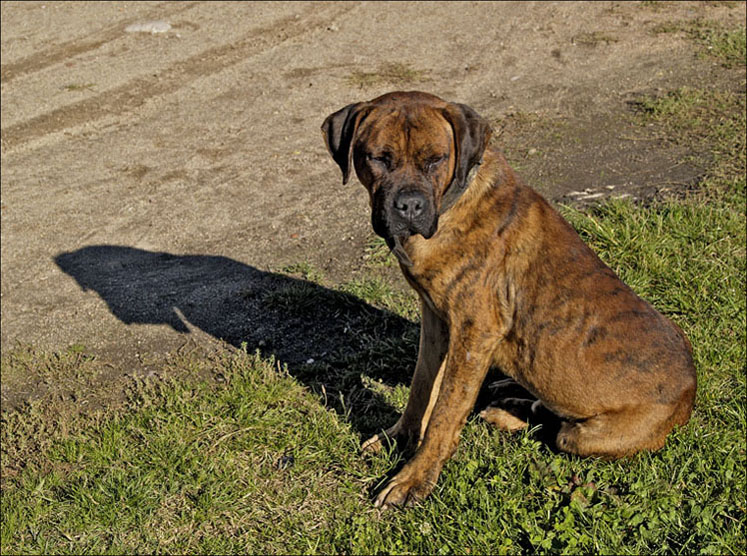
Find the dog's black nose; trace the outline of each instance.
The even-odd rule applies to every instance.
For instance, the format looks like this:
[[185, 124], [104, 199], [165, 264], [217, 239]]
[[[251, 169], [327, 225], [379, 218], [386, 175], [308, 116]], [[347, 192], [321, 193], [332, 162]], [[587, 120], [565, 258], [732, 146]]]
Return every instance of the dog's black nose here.
[[412, 221], [421, 215], [425, 210], [427, 201], [424, 195], [417, 191], [402, 191], [396, 196], [394, 203], [394, 208], [400, 216], [407, 220]]

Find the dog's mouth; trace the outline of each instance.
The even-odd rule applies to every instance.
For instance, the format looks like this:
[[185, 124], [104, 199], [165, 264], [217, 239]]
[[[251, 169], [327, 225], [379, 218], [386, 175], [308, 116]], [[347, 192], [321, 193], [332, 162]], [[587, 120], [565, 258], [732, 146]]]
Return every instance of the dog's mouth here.
[[[390, 250], [404, 266], [410, 267], [414, 264], [405, 251], [404, 245], [410, 237], [420, 235], [427, 240], [436, 233], [439, 218], [434, 205], [433, 200], [411, 188], [379, 187], [372, 200], [372, 212], [371, 217], [373, 228], [376, 234], [384, 238]], [[418, 203], [418, 209], [410, 211], [406, 207], [413, 201]]]
[[413, 266], [413, 262], [407, 254], [404, 247], [405, 242], [412, 236], [419, 235], [426, 239], [430, 238], [436, 233], [437, 229], [438, 220], [437, 217], [427, 229], [412, 229], [408, 226], [392, 226], [396, 229], [392, 230], [385, 226], [375, 225], [374, 230], [377, 234], [384, 238], [390, 250], [404, 266], [410, 267]]

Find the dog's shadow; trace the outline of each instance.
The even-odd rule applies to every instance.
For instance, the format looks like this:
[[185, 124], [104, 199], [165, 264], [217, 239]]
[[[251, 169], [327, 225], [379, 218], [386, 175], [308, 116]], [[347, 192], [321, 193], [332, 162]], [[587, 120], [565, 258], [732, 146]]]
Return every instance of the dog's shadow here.
[[389, 384], [409, 383], [417, 353], [418, 328], [416, 324], [393, 313], [372, 306], [354, 296], [286, 275], [263, 271], [226, 257], [203, 255], [176, 255], [123, 246], [96, 245], [57, 255], [54, 260], [63, 271], [74, 278], [83, 290], [94, 290], [107, 304], [112, 313], [125, 324], [167, 324], [180, 333], [190, 332], [187, 323], [236, 347], [245, 344], [250, 353], [256, 350], [287, 365], [290, 374], [325, 398], [328, 404], [347, 416], [354, 428], [362, 435], [370, 434], [393, 423], [397, 418], [395, 410], [364, 383], [363, 376]]

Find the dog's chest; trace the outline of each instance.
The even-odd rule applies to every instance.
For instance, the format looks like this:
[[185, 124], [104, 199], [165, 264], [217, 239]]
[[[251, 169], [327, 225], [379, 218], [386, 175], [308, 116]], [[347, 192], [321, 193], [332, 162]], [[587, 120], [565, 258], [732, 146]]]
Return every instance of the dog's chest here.
[[490, 304], [495, 301], [487, 298], [489, 292], [484, 287], [485, 279], [491, 268], [496, 269], [496, 262], [478, 254], [467, 243], [457, 250], [430, 249], [425, 257], [416, 251], [412, 266], [401, 265], [402, 272], [409, 283], [434, 312], [445, 320], [452, 320], [455, 313], [470, 319], [470, 313], [483, 313], [478, 305]]

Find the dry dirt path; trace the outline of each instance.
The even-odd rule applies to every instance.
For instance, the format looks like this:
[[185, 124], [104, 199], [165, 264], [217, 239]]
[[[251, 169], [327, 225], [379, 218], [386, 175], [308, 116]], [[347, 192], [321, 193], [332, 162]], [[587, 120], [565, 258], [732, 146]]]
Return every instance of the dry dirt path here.
[[[2, 2], [2, 350], [21, 342], [52, 350], [79, 343], [125, 373], [180, 345], [187, 334], [224, 338], [234, 343], [274, 324], [251, 305], [251, 292], [278, 279], [271, 271], [299, 261], [312, 262], [336, 282], [356, 274], [369, 232], [365, 191], [356, 184], [344, 186], [322, 143], [318, 126], [326, 115], [348, 103], [400, 88], [425, 90], [472, 106], [497, 123], [497, 140], [513, 152], [527, 181], [553, 200], [584, 188], [621, 194], [692, 180], [696, 172], [677, 163], [679, 153], [666, 146], [630, 141], [620, 129], [636, 96], [710, 81], [715, 62], [694, 57], [692, 45], [683, 33], [654, 33], [657, 25], [703, 18], [730, 24], [744, 20], [744, 4], [579, 2], [413, 3]], [[20, 376], [3, 383], [3, 402], [15, 402], [31, 392]], [[129, 32], [129, 26], [150, 21], [166, 22], [171, 28], [161, 33]]]

